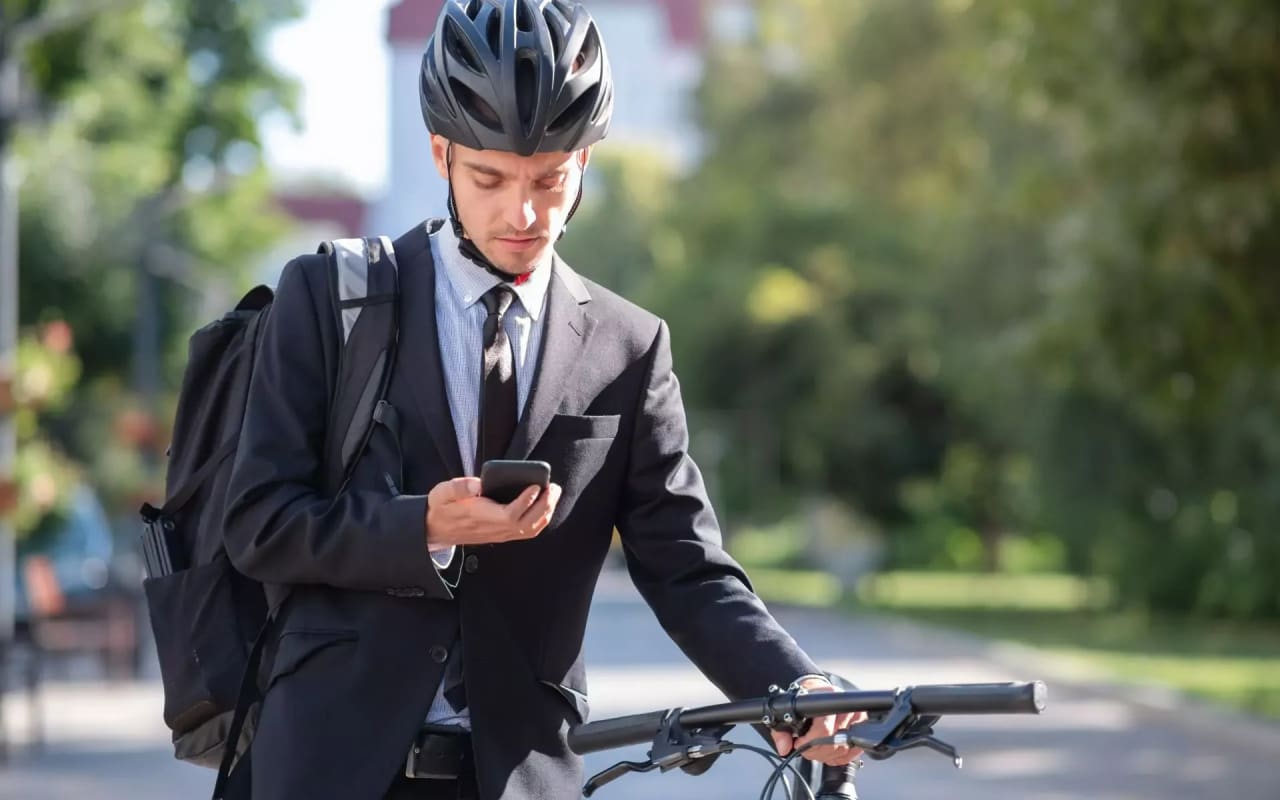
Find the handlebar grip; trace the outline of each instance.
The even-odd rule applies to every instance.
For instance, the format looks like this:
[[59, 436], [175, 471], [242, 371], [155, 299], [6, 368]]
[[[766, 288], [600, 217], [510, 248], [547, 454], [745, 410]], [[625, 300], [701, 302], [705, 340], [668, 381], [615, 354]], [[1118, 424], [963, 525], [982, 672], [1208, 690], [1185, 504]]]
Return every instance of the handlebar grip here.
[[567, 738], [570, 749], [580, 755], [602, 750], [639, 743], [650, 742], [660, 729], [667, 712], [659, 711], [587, 723], [571, 727]]
[[1041, 680], [1031, 682], [995, 684], [974, 684], [951, 686], [924, 686], [913, 688], [911, 692], [912, 706], [921, 714], [932, 714], [1040, 713], [1044, 710], [1047, 697], [1047, 687]]

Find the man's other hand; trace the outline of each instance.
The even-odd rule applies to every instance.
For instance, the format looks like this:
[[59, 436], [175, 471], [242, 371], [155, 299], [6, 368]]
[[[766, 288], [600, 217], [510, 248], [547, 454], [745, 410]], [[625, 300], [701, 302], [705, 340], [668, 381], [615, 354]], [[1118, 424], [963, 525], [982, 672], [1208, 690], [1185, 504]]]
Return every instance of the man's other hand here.
[[[788, 732], [775, 731], [771, 733], [776, 749], [780, 756], [784, 756], [814, 740], [831, 736], [866, 718], [864, 711], [815, 718], [807, 732], [798, 739]], [[802, 757], [831, 766], [845, 766], [862, 755], [862, 751], [847, 744], [839, 745], [829, 744], [815, 747], [805, 752]], [[825, 692], [834, 692], [838, 690], [823, 678], [808, 678], [800, 684], [808, 693]]]

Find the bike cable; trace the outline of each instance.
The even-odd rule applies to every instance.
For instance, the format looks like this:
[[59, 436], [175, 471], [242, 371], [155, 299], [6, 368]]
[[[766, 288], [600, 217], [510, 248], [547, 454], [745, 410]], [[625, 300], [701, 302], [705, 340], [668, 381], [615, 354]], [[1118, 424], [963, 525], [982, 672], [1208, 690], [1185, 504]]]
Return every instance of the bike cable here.
[[800, 785], [805, 787], [809, 800], [816, 800], [813, 789], [809, 784], [799, 773], [792, 762], [812, 748], [825, 745], [835, 744], [839, 742], [847, 742], [847, 738], [839, 733], [833, 736], [816, 739], [793, 751], [783, 759], [773, 755], [772, 760], [780, 761], [766, 783], [761, 795], [761, 800], [768, 800], [776, 789], [778, 782], [782, 781], [786, 786], [785, 775], [788, 768], [800, 781]]

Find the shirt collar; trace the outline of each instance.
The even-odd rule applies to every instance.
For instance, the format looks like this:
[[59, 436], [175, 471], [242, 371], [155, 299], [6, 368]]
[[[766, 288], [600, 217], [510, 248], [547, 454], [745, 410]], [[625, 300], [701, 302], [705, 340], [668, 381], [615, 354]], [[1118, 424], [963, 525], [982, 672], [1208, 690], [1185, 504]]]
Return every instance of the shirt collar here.
[[[446, 223], [432, 236], [436, 241], [436, 254], [450, 286], [458, 299], [466, 308], [479, 301], [483, 295], [504, 281], [473, 262], [460, 252], [458, 239], [451, 225]], [[536, 322], [542, 313], [552, 271], [551, 264], [538, 267], [521, 285], [508, 284], [531, 319]]]

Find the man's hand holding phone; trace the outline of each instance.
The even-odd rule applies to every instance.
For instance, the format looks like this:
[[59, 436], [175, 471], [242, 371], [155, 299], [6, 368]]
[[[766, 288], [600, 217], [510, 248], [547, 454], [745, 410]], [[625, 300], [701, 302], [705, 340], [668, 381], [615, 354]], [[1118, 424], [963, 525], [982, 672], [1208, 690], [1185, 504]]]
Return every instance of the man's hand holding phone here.
[[[504, 468], [490, 469], [491, 461], [486, 466], [485, 481], [475, 477], [457, 478], [437, 484], [428, 494], [428, 509], [426, 521], [428, 547], [435, 549], [458, 545], [488, 544], [531, 539], [547, 527], [554, 513], [562, 491], [560, 486], [549, 482], [549, 473], [544, 478], [535, 469], [531, 475], [527, 467], [513, 471]], [[546, 480], [545, 485], [533, 484], [525, 487], [508, 502], [501, 503], [485, 494], [503, 497], [503, 490], [515, 474], [526, 480]], [[539, 462], [506, 462], [512, 464], [530, 465]]]

